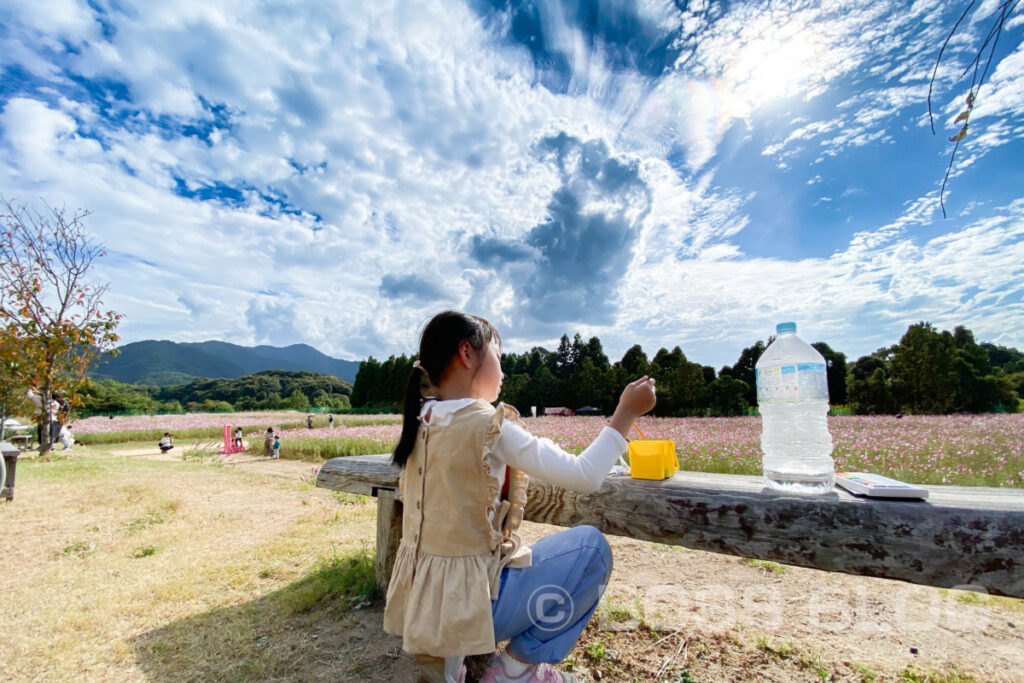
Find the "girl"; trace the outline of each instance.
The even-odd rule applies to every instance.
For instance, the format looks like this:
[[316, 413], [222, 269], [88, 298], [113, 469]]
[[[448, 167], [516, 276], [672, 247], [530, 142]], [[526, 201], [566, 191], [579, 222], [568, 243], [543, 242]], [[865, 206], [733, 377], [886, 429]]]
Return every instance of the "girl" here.
[[[625, 387], [609, 425], [579, 457], [567, 453], [550, 441], [527, 433], [513, 407], [492, 405], [501, 389], [500, 338], [493, 325], [478, 317], [451, 311], [435, 315], [423, 331], [418, 358], [407, 383], [402, 434], [391, 461], [402, 469], [403, 533], [387, 594], [384, 630], [403, 637], [403, 649], [415, 655], [425, 681], [464, 681], [463, 655], [493, 654], [497, 642], [510, 640], [504, 651], [491, 657], [481, 680], [488, 683], [543, 681], [551, 683], [577, 680], [551, 667], [567, 656], [595, 610], [610, 575], [612, 559], [607, 541], [594, 527], [580, 526], [548, 536], [531, 547], [522, 547], [516, 531], [522, 519], [529, 473], [562, 487], [584, 492], [596, 491], [614, 463], [627, 449], [625, 437], [635, 419], [655, 407], [655, 380], [644, 377]], [[432, 397], [422, 399], [423, 384], [428, 384]]]

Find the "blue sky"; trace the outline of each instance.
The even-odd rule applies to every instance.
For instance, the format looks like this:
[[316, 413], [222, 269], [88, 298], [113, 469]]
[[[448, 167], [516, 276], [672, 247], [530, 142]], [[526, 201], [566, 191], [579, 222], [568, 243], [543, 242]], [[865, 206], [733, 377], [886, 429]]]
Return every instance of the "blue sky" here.
[[937, 135], [929, 130], [925, 98], [937, 50], [965, 3], [695, 3], [643, 0], [590, 2], [487, 0], [304, 3], [201, 0], [156, 3], [139, 0], [0, 0], [0, 192], [9, 199], [91, 209], [88, 226], [109, 249], [95, 275], [112, 286], [105, 303], [124, 314], [122, 339], [225, 340], [243, 344], [304, 342], [348, 360], [413, 351], [425, 320], [444, 307], [466, 309], [495, 321], [510, 351], [556, 345], [561, 334], [598, 335], [614, 361], [635, 342], [650, 353], [679, 345], [691, 360], [717, 367], [735, 362], [742, 348], [773, 333], [776, 322], [794, 320], [807, 341], [825, 341], [852, 359], [896, 342], [909, 325], [924, 319], [943, 329], [966, 324], [979, 339], [1024, 349], [1024, 10], [1007, 22], [946, 192], [947, 219], [942, 218], [937, 196], [968, 85], [958, 77], [990, 26], [997, 2], [979, 2], [946, 52], [933, 93]]

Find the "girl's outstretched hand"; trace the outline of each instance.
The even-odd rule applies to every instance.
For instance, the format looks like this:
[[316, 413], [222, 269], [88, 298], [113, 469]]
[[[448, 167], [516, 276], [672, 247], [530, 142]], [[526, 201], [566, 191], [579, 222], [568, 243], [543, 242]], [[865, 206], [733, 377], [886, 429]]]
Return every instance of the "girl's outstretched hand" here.
[[656, 403], [655, 386], [654, 378], [644, 376], [626, 386], [622, 393], [617, 407], [609, 423], [610, 426], [618, 431], [627, 439], [633, 423], [637, 418], [653, 409]]

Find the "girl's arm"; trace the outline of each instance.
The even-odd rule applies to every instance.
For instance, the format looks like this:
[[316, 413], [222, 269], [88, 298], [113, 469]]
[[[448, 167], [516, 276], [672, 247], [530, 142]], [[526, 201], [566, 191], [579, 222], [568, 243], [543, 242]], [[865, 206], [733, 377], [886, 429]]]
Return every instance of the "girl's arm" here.
[[586, 493], [597, 491], [613, 464], [627, 451], [626, 436], [634, 421], [641, 415], [653, 409], [655, 402], [654, 380], [645, 376], [624, 388], [615, 412], [609, 422], [592, 444], [578, 457], [566, 452], [549, 439], [536, 437], [514, 423], [504, 423], [499, 441], [499, 449], [509, 465], [556, 485]]
[[528, 474], [556, 485], [584, 493], [591, 493], [598, 489], [612, 466], [627, 450], [626, 440], [614, 429], [606, 426], [591, 445], [579, 457], [567, 452], [549, 439], [536, 437], [512, 422], [504, 422], [498, 446], [499, 452], [509, 466], [522, 470]]

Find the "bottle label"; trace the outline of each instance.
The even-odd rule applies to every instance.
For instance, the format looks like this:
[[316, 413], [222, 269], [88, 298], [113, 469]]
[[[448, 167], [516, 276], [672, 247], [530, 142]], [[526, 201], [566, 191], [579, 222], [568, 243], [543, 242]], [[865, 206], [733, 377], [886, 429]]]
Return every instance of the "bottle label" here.
[[797, 363], [756, 369], [756, 380], [758, 401], [787, 401], [811, 399], [821, 399], [828, 400], [827, 371], [825, 363]]

